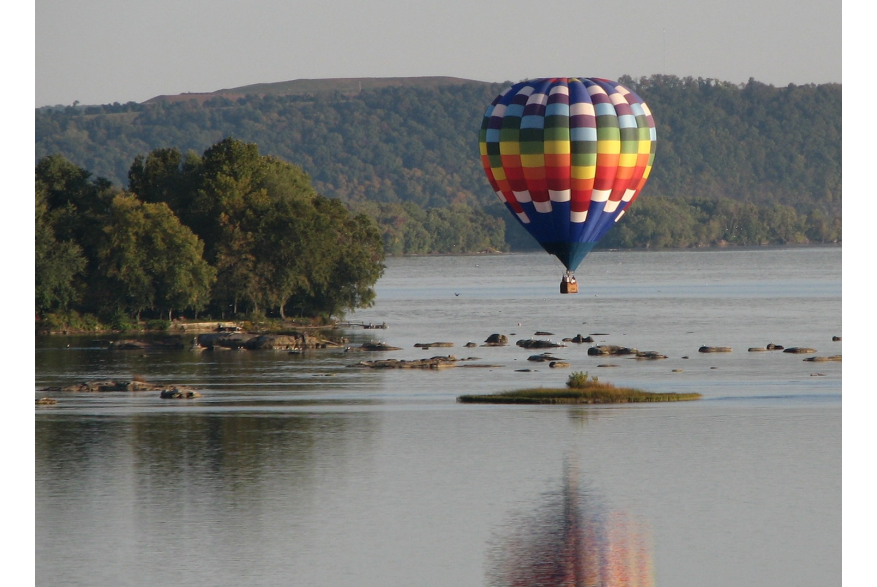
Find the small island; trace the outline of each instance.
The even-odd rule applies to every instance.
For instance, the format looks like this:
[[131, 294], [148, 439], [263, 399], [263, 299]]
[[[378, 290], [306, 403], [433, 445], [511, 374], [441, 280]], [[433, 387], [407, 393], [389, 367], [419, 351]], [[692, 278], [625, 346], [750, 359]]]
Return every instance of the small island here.
[[458, 403], [524, 404], [604, 404], [687, 401], [699, 399], [703, 396], [698, 393], [657, 393], [628, 388], [619, 388], [609, 383], [599, 381], [597, 376], [589, 377], [588, 372], [574, 372], [569, 376], [566, 388], [535, 388], [480, 395], [464, 395], [457, 398]]

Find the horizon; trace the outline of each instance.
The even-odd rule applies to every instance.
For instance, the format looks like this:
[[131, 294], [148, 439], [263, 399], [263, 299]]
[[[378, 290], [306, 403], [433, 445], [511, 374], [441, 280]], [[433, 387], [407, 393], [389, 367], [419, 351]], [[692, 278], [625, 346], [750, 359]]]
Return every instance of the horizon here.
[[[741, 0], [733, 5], [721, 1], [663, 0], [657, 3], [636, 0], [623, 6], [594, 4], [585, 11], [575, 0], [550, 0], [537, 8], [520, 0], [487, 0], [473, 5], [462, 0], [412, 6], [399, 0], [372, 0], [368, 3], [345, 1], [329, 5], [309, 0], [290, 5], [272, 0], [257, 0], [245, 4], [227, 0], [212, 4], [209, 11], [194, 2], [159, 0], [149, 5], [124, 5], [98, 0], [83, 5], [43, 0], [35, 7], [35, 106], [142, 102], [159, 95], [203, 93], [277, 80], [449, 76], [489, 83], [561, 75], [608, 78], [670, 75], [744, 83], [751, 78], [772, 86], [842, 83], [842, 6], [838, 3], [802, 5], [786, 0], [768, 6], [756, 0]], [[539, 39], [569, 39], [550, 44]]]

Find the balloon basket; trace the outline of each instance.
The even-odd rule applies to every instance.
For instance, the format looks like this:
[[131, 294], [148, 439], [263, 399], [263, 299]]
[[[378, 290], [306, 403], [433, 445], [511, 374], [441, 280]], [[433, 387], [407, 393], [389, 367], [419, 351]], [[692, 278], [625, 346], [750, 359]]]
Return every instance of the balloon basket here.
[[560, 286], [560, 294], [571, 294], [578, 293], [578, 286], [577, 282], [561, 281]]

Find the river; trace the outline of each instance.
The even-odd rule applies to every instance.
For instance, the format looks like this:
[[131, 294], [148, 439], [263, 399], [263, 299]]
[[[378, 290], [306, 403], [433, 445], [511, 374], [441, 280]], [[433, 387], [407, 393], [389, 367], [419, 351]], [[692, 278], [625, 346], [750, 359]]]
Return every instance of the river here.
[[[391, 258], [378, 285], [376, 306], [349, 315], [348, 320], [388, 324], [387, 330], [349, 329], [350, 346], [378, 339], [403, 350], [379, 353], [319, 349], [299, 356], [277, 351], [107, 351], [84, 337], [37, 337], [35, 388], [142, 375], [147, 381], [193, 385], [204, 395], [197, 400], [160, 400], [155, 393], [49, 393], [59, 404], [36, 409], [36, 583], [40, 585], [302, 585], [364, 586], [637, 585], [641, 586], [836, 585], [841, 584], [841, 362], [804, 362], [806, 355], [746, 350], [771, 344], [815, 348], [818, 356], [842, 355], [841, 328], [841, 246], [591, 253], [577, 272], [580, 294], [559, 295], [560, 268], [545, 254]], [[670, 404], [597, 406], [506, 406], [457, 404], [456, 396], [535, 386], [562, 386], [571, 371], [585, 371], [611, 383], [656, 391], [699, 392], [702, 400]], [[669, 358], [655, 361], [588, 356], [586, 344], [552, 349], [572, 367], [558, 370], [526, 359], [535, 353], [513, 345], [519, 338], [569, 339], [579, 333], [601, 343], [659, 351]], [[375, 370], [350, 367], [365, 358], [414, 359], [449, 353], [481, 367], [434, 370]], [[510, 346], [464, 348], [467, 341], [481, 345], [493, 332], [509, 336]], [[698, 353], [701, 345], [732, 347], [731, 353]], [[423, 350], [413, 345], [441, 341], [455, 344]]]

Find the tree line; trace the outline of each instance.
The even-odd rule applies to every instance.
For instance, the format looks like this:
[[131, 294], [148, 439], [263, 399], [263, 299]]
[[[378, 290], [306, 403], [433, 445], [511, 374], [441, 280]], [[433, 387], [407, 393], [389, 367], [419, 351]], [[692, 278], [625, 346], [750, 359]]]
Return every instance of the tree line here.
[[116, 326], [144, 318], [171, 319], [183, 311], [193, 317], [205, 311], [218, 318], [275, 313], [281, 317], [342, 315], [347, 310], [370, 305], [375, 298], [373, 287], [383, 270], [384, 248], [380, 232], [368, 215], [352, 212], [341, 202], [318, 194], [303, 169], [274, 157], [261, 155], [257, 145], [226, 137], [198, 155], [164, 147], [136, 157], [129, 169], [127, 189], [120, 189], [57, 153], [43, 158], [36, 163], [35, 211], [36, 269], [35, 303], [38, 314], [73, 312], [95, 316], [103, 323]]
[[[71, 161], [119, 184], [126, 182], [129, 164], [137, 154], [168, 147], [199, 152], [227, 136], [258, 144], [264, 152], [301, 166], [311, 177], [318, 193], [349, 203], [413, 204], [426, 210], [449, 207], [457, 202], [485, 210], [494, 200], [480, 165], [476, 133], [487, 105], [507, 85], [471, 82], [428, 88], [398, 86], [363, 90], [353, 95], [330, 91], [305, 95], [251, 95], [233, 100], [219, 95], [209, 101], [155, 102], [36, 109], [36, 159], [59, 152]], [[625, 76], [619, 80], [640, 94], [655, 114], [658, 136], [656, 160], [644, 197], [728, 199], [763, 207], [790, 206], [804, 216], [817, 208], [831, 218], [840, 217], [842, 204], [841, 163], [841, 84], [771, 86], [752, 80], [743, 85], [711, 79], [657, 75], [635, 79]]]
[[[220, 96], [205, 101], [43, 108], [36, 110], [36, 157], [57, 154], [117, 184], [126, 184], [131, 161], [139, 154], [173, 147], [181, 153], [198, 152], [230, 135], [259, 145], [262, 151], [300, 166], [312, 179], [314, 190], [374, 219], [378, 223], [387, 254], [445, 253], [534, 248], [534, 243], [491, 193], [480, 165], [476, 132], [487, 104], [507, 85], [470, 82], [427, 88], [399, 86], [364, 90], [354, 94], [319, 92], [308, 95], [251, 95], [234, 100]], [[833, 84], [774, 87], [751, 80], [743, 85], [710, 79], [653, 76], [619, 79], [642, 96], [653, 110], [658, 127], [657, 160], [645, 191], [619, 226], [609, 233], [603, 246], [699, 246], [721, 244], [772, 244], [841, 241], [842, 194], [841, 175], [841, 85]]]

